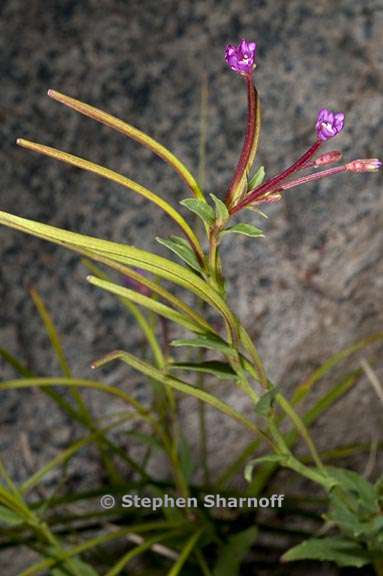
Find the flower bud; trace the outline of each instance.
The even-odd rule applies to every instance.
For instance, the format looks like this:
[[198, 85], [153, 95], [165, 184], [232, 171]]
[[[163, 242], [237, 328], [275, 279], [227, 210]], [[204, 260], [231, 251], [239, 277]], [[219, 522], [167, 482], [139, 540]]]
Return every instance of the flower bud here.
[[341, 160], [342, 158], [342, 153], [339, 151], [335, 150], [327, 152], [321, 155], [315, 160], [311, 163], [311, 166], [316, 167], [318, 167], [337, 162]]
[[373, 158], [371, 159], [359, 159], [349, 162], [346, 166], [346, 170], [349, 171], [358, 173], [365, 172], [374, 172], [378, 170], [382, 167], [382, 163], [379, 159]]

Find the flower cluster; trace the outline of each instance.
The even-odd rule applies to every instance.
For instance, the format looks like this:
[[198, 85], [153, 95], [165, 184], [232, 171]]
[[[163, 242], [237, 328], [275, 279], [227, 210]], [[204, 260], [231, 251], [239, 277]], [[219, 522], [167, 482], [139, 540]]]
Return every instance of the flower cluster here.
[[[315, 168], [340, 161], [342, 157], [341, 152], [337, 150], [325, 153], [314, 159], [316, 153], [322, 144], [338, 135], [344, 129], [345, 116], [344, 112], [335, 112], [323, 107], [319, 112], [315, 123], [316, 139], [309, 149], [290, 166], [275, 176], [251, 190], [246, 191], [239, 196], [234, 193], [233, 186], [241, 182], [241, 177], [248, 172], [253, 144], [250, 138], [256, 138], [256, 130], [248, 130], [245, 140], [236, 176], [229, 189], [226, 199], [226, 203], [232, 215], [250, 204], [272, 202], [280, 199], [282, 191], [314, 180], [344, 172], [366, 172], [379, 170], [382, 166], [382, 162], [377, 159], [367, 159], [355, 160], [343, 165], [306, 175], [292, 181], [287, 179], [299, 171], [309, 168]], [[246, 77], [248, 85], [253, 86], [252, 74], [255, 67], [256, 43], [242, 39], [238, 45], [227, 45], [225, 52], [225, 59], [230, 68], [239, 74]], [[248, 128], [255, 122], [254, 110], [249, 106]]]

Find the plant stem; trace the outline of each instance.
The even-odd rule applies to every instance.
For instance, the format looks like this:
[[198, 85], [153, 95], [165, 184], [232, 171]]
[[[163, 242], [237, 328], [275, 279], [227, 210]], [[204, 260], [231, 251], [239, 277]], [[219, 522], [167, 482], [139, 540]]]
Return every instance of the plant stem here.
[[252, 191], [241, 201], [235, 206], [231, 208], [230, 213], [233, 215], [248, 205], [267, 192], [277, 188], [277, 185], [291, 175], [303, 167], [312, 157], [320, 147], [321, 141], [318, 140], [294, 163], [289, 167], [277, 175], [259, 186]]
[[231, 206], [237, 194], [240, 183], [248, 165], [252, 150], [253, 145], [257, 130], [257, 94], [253, 82], [252, 73], [246, 76], [247, 89], [248, 109], [247, 129], [240, 157], [235, 173], [229, 187], [226, 197], [225, 202], [228, 207]]
[[326, 475], [328, 474], [321, 460], [316, 448], [306, 427], [302, 420], [286, 398], [282, 394], [278, 393], [276, 395], [276, 400], [279, 404], [282, 409], [292, 421], [306, 443], [307, 447], [308, 447], [314, 461], [320, 471]]
[[209, 236], [209, 264], [210, 274], [214, 288], [219, 289], [219, 282], [218, 259], [218, 254], [219, 234], [220, 230], [217, 226], [213, 226], [210, 231]]

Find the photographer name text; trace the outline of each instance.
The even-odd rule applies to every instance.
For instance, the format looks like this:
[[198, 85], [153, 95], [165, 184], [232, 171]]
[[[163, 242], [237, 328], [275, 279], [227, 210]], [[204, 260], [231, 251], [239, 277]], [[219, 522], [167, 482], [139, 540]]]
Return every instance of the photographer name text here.
[[101, 497], [100, 502], [101, 508], [108, 509], [118, 506], [125, 508], [146, 508], [155, 511], [162, 508], [186, 508], [190, 509], [195, 508], [228, 508], [232, 509], [239, 508], [281, 508], [285, 497], [283, 494], [273, 494], [269, 496], [253, 497], [224, 496], [219, 494], [205, 494], [201, 499], [193, 496], [187, 497], [176, 497], [166, 494], [162, 496], [142, 496], [133, 493], [129, 494], [125, 494], [118, 498], [111, 495], [105, 495]]

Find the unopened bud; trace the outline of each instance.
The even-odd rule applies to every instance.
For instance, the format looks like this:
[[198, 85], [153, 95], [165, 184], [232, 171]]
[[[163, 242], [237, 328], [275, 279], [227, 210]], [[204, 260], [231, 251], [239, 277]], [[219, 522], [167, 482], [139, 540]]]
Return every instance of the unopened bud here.
[[317, 159], [312, 162], [312, 166], [317, 167], [337, 162], [341, 160], [342, 158], [342, 154], [340, 151], [334, 150], [323, 154], [317, 158]]
[[370, 159], [359, 159], [349, 162], [345, 167], [347, 171], [359, 173], [364, 172], [373, 172], [378, 170], [382, 167], [382, 163], [379, 159], [374, 158]]
[[265, 203], [270, 204], [278, 201], [281, 200], [282, 196], [279, 192], [276, 191], [276, 192], [269, 193], [264, 196], [262, 199], [262, 197], [256, 202], [259, 203]]

